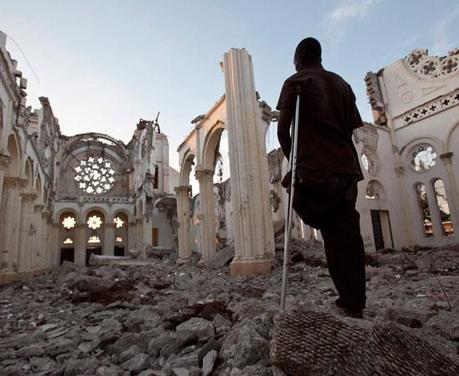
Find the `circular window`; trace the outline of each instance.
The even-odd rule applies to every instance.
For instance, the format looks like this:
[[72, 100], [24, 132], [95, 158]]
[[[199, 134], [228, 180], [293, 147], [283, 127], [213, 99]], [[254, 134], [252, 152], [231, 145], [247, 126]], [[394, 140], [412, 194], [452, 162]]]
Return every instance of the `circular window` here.
[[79, 188], [86, 193], [94, 195], [105, 193], [112, 189], [115, 181], [115, 171], [112, 166], [112, 162], [105, 158], [91, 156], [84, 159], [80, 160], [78, 165], [74, 168], [75, 172], [74, 180], [77, 182]]
[[425, 144], [427, 145], [421, 145], [416, 147], [411, 154], [412, 158], [411, 159], [411, 163], [415, 170], [419, 172], [426, 171], [436, 165], [437, 154], [434, 149], [431, 145]]

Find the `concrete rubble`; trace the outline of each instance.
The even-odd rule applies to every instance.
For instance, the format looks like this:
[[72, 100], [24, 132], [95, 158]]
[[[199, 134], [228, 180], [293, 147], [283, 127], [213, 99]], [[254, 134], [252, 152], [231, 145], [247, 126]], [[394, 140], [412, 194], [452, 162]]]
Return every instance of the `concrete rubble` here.
[[[54, 271], [24, 282], [17, 282], [0, 288], [0, 375], [121, 375], [190, 376], [194, 375], [251, 376], [283, 375], [281, 371], [272, 367], [269, 356], [271, 340], [280, 297], [281, 273], [282, 235], [276, 237], [277, 264], [271, 275], [232, 278], [229, 273], [230, 248], [219, 250], [211, 268], [203, 266], [197, 255], [193, 255], [193, 264], [176, 266], [177, 253], [167, 252], [162, 258], [154, 257], [142, 265], [104, 265], [85, 268], [66, 263]], [[459, 248], [387, 250], [367, 256], [368, 302], [364, 321], [346, 318], [333, 308], [336, 294], [328, 273], [321, 243], [294, 240], [289, 271], [289, 292], [287, 303], [289, 309], [304, 309], [331, 313], [348, 323], [368, 326], [376, 322], [392, 321], [427, 341], [455, 361], [459, 362]]]

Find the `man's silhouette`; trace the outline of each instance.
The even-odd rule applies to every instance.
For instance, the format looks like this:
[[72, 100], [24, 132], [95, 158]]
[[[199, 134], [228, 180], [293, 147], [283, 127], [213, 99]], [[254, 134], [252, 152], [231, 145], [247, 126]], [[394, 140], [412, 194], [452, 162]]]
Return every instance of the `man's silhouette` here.
[[[295, 51], [294, 64], [297, 72], [284, 82], [277, 107], [280, 112], [278, 124], [278, 138], [285, 156], [289, 157], [291, 145], [290, 128], [294, 116], [297, 91], [301, 94], [299, 114], [297, 176], [293, 205], [295, 210], [305, 223], [321, 230], [329, 271], [339, 295], [336, 305], [344, 310], [349, 316], [361, 317], [365, 302], [365, 281], [364, 248], [360, 231], [359, 214], [355, 209], [357, 193], [357, 182], [363, 178], [357, 154], [352, 141], [353, 130], [363, 125], [355, 101], [355, 97], [350, 86], [337, 74], [327, 71], [321, 66], [321, 45], [315, 38], [306, 38], [300, 42]], [[282, 184], [287, 187], [290, 181], [287, 175]]]

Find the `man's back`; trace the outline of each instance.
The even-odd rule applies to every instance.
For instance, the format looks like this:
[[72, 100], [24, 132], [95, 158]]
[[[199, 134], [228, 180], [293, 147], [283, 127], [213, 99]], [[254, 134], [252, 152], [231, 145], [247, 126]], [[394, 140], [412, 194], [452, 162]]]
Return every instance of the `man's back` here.
[[[363, 124], [355, 104], [355, 98], [351, 88], [341, 77], [331, 72], [324, 70], [320, 64], [300, 71], [289, 78], [284, 83], [277, 107], [278, 110], [292, 110], [296, 102], [296, 95], [298, 84], [301, 88], [301, 95], [299, 124], [298, 162], [307, 168], [341, 174], [361, 176], [361, 171], [357, 156], [351, 139], [353, 130]], [[288, 134], [288, 130], [279, 129], [280, 133]]]

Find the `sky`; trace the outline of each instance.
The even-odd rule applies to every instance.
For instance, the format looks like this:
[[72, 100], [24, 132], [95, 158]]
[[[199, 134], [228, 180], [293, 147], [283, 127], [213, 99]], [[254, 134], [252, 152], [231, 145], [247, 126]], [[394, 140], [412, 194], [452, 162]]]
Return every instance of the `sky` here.
[[[431, 54], [444, 55], [453, 47], [459, 47], [459, 2], [455, 0], [332, 0], [328, 1], [210, 0], [127, 1], [109, 0], [0, 0], [0, 29], [8, 35], [7, 47], [29, 81], [28, 104], [39, 108], [38, 96], [49, 97], [55, 115], [59, 120], [62, 132], [67, 135], [89, 132], [106, 133], [126, 143], [130, 140], [139, 118], [154, 119], [159, 111], [161, 131], [169, 136], [171, 166], [178, 168], [177, 147], [192, 128], [191, 120], [207, 111], [224, 92], [224, 77], [219, 64], [224, 53], [231, 48], [247, 48], [253, 59], [256, 86], [263, 100], [275, 108], [282, 82], [293, 73], [292, 55], [298, 42], [305, 37], [314, 36], [322, 42], [324, 67], [341, 75], [353, 88], [357, 98], [357, 104], [364, 120], [372, 121], [363, 78], [368, 71], [375, 71], [405, 56], [414, 48], [427, 48]], [[267, 134], [268, 149], [276, 144], [275, 126]]]

